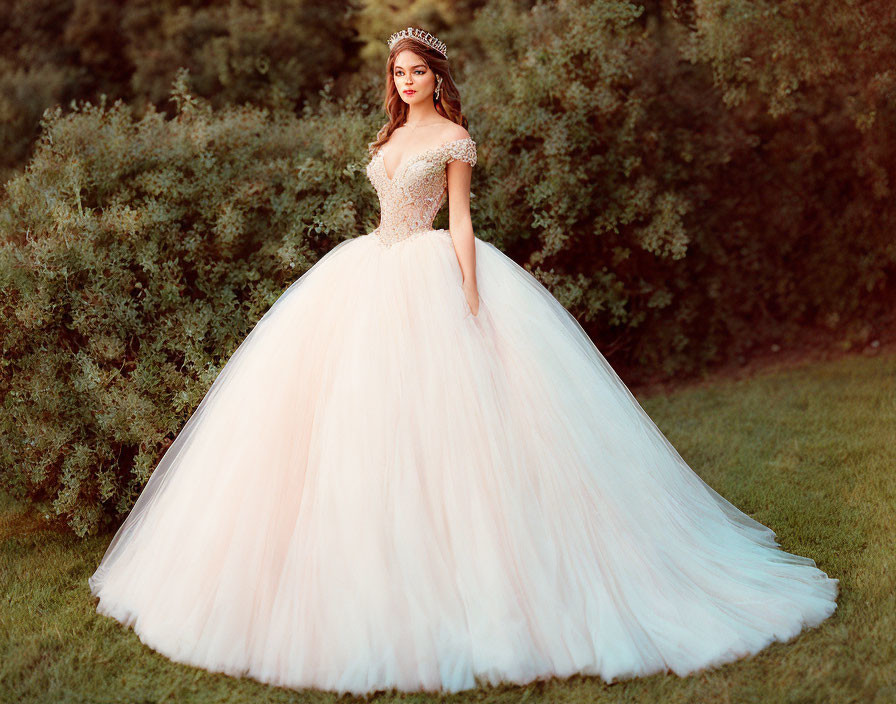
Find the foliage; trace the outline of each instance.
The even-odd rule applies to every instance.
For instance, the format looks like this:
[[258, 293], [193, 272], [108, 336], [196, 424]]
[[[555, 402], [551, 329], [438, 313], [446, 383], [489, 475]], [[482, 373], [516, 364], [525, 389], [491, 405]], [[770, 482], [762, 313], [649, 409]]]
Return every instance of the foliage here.
[[[896, 252], [891, 233], [896, 225], [891, 167], [895, 162], [893, 70], [890, 44], [877, 39], [880, 30], [895, 29], [894, 12], [875, 2], [878, 31], [866, 21], [849, 23], [859, 12], [853, 7], [837, 8], [837, 25], [853, 31], [811, 40], [842, 57], [861, 44], [864, 58], [822, 62], [810, 71], [798, 58], [805, 27], [796, 30], [784, 10], [757, 13], [734, 2], [698, 4], [685, 13], [682, 6], [556, 0], [529, 8], [507, 0], [496, 0], [480, 12], [473, 28], [482, 53], [466, 67], [465, 96], [488, 170], [488, 190], [478, 199], [479, 231], [496, 240], [553, 290], [603, 350], [631, 371], [627, 378], [690, 373], [769, 344], [795, 344], [806, 327], [828, 327], [863, 345], [890, 308], [896, 282]], [[751, 73], [731, 70], [744, 46], [732, 38], [748, 36], [758, 55]], [[857, 71], [877, 88], [851, 87], [848, 73]], [[774, 57], [788, 50], [796, 58], [781, 66]], [[822, 35], [829, 22], [820, 20], [817, 30]]]
[[368, 137], [376, 130], [360, 107], [337, 115], [276, 113], [246, 106], [215, 111], [186, 92], [181, 79], [174, 94], [182, 110], [173, 122], [151, 110], [137, 121], [123, 102], [109, 107], [86, 104], [65, 115], [59, 109], [46, 115], [43, 135], [27, 171], [7, 184], [8, 201], [0, 213], [0, 289], [0, 333], [4, 354], [0, 370], [0, 483], [15, 495], [52, 501], [52, 511], [82, 535], [95, 529], [106, 515], [127, 512], [157, 461], [233, 351], [282, 290], [341, 238], [359, 234], [362, 222], [373, 227], [373, 196], [361, 173]]
[[178, 69], [185, 68], [193, 75], [192, 92], [209, 100], [214, 107], [246, 102], [268, 107], [301, 109], [326, 83], [335, 67], [348, 74], [358, 70], [357, 52], [349, 22], [351, 3], [346, 0], [323, 3], [312, 0], [267, 0], [263, 3], [220, 0], [198, 3], [187, 0], [156, 2], [140, 0], [11, 0], [0, 4], [0, 100], [0, 148], [0, 176], [5, 176], [27, 156], [37, 133], [39, 118], [45, 108], [79, 99], [98, 103], [104, 95], [110, 103], [120, 98], [141, 111], [148, 102], [170, 115], [167, 91]]

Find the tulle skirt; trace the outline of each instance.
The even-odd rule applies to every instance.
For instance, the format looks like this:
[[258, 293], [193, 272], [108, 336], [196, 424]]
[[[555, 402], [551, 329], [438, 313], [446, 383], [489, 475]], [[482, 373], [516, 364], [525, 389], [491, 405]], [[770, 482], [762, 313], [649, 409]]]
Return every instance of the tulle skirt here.
[[679, 675], [738, 659], [818, 625], [835, 611], [838, 585], [809, 559], [782, 551], [772, 530], [739, 511], [695, 474], [656, 427], [569, 312], [528, 272], [487, 242], [475, 239], [480, 308], [473, 316], [462, 291], [462, 275], [448, 230], [431, 230], [389, 247], [370, 235], [341, 242], [287, 289], [244, 339], [159, 464], [89, 582], [100, 612], [132, 627], [142, 642], [175, 661], [286, 687], [365, 693], [385, 689], [458, 691], [488, 683], [521, 683], [579, 673], [615, 680], [670, 670]]

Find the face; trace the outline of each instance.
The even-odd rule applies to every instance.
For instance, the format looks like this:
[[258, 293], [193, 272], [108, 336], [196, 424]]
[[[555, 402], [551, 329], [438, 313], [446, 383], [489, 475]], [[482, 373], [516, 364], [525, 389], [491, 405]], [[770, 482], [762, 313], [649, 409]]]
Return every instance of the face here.
[[436, 84], [436, 79], [435, 75], [426, 64], [422, 57], [410, 50], [406, 49], [398, 53], [395, 58], [392, 75], [398, 93], [406, 103], [411, 104], [426, 100], [432, 101], [432, 97]]

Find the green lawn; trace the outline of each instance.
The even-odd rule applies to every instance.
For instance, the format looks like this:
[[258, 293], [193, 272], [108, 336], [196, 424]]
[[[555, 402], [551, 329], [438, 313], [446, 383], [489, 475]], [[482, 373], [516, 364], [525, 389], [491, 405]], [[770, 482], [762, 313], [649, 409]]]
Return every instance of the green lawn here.
[[[661, 702], [665, 704], [700, 702], [874, 702], [896, 702], [896, 469], [896, 355], [849, 358], [645, 399], [643, 406], [695, 470], [735, 505], [775, 530], [784, 550], [814, 558], [821, 569], [840, 580], [841, 593], [837, 612], [817, 629], [805, 632], [788, 644], [776, 643], [756, 656], [687, 677], [659, 675], [607, 685], [597, 677], [488, 689], [441, 698], [419, 695], [384, 694], [370, 699], [407, 702]], [[39, 518], [7, 498], [0, 500], [0, 577], [2, 588], [0, 619], [0, 702], [336, 702], [336, 695], [281, 689], [173, 663], [143, 645], [132, 631], [97, 613], [86, 583], [112, 535], [82, 541], [47, 529]]]

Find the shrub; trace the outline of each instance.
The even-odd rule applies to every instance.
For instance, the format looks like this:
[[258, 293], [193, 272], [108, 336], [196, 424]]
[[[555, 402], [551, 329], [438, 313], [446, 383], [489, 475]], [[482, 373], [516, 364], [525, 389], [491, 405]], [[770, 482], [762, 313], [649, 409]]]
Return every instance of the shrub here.
[[81, 105], [65, 116], [60, 109], [46, 112], [40, 144], [25, 173], [7, 183], [7, 199], [0, 213], [0, 332], [4, 353], [0, 374], [0, 484], [15, 495], [51, 503], [50, 510], [81, 536], [129, 510], [163, 451], [192, 412], [232, 352], [278, 295], [337, 241], [359, 234], [363, 222], [374, 228], [373, 191], [365, 186], [366, 146], [376, 129], [359, 105], [336, 114], [329, 108], [299, 117], [246, 106], [213, 110], [187, 93], [183, 74], [173, 92], [181, 111], [173, 121], [152, 110], [136, 121], [128, 105]]
[[[831, 329], [862, 344], [891, 308], [896, 282], [896, 254], [891, 235], [896, 223], [890, 164], [896, 163], [894, 73], [886, 69], [895, 50], [882, 38], [896, 26], [896, 15], [881, 1], [870, 2], [867, 16], [846, 5], [829, 16], [819, 1], [810, 31], [773, 3], [723, 2], [675, 5], [557, 0], [528, 6], [508, 0], [495, 0], [480, 11], [471, 31], [480, 47], [464, 76], [465, 97], [488, 171], [488, 183], [477, 202], [478, 234], [494, 240], [552, 289], [629, 381], [697, 372], [770, 343], [798, 344], [809, 327]], [[818, 49], [819, 66], [807, 67], [803, 40]], [[849, 99], [850, 82], [862, 76], [854, 101]]]

